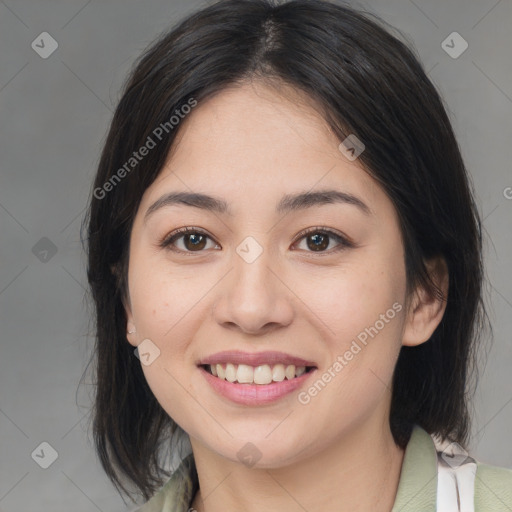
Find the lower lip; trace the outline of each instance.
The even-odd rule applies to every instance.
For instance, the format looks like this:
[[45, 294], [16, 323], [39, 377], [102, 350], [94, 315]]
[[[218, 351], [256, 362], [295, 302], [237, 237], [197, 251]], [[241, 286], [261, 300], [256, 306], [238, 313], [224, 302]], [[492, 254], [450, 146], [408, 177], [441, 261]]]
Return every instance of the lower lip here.
[[220, 394], [236, 403], [244, 405], [262, 405], [274, 402], [300, 388], [304, 383], [316, 370], [316, 368], [290, 380], [286, 379], [281, 382], [274, 382], [268, 385], [248, 384], [232, 383], [214, 376], [202, 367], [199, 367], [207, 382]]

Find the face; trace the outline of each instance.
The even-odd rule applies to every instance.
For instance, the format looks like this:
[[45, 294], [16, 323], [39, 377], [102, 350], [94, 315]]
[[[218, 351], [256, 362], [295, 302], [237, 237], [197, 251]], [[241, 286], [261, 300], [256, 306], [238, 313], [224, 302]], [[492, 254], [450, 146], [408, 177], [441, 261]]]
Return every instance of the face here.
[[[129, 292], [128, 321], [137, 331], [127, 336], [130, 344], [140, 347], [142, 369], [150, 387], [165, 411], [200, 445], [229, 460], [239, 461], [249, 441], [257, 447], [260, 467], [280, 467], [327, 448], [372, 419], [384, 425], [389, 414], [391, 378], [402, 341], [405, 318], [406, 285], [403, 246], [395, 207], [374, 179], [364, 171], [357, 159], [351, 161], [338, 148], [339, 142], [312, 105], [295, 92], [283, 89], [283, 94], [255, 82], [226, 90], [197, 105], [181, 123], [179, 135], [158, 178], [145, 192], [131, 232], [128, 279]], [[234, 352], [223, 361], [242, 364], [229, 370], [229, 378], [264, 380], [275, 376], [271, 384], [232, 383], [209, 374], [200, 364], [224, 351]], [[211, 200], [196, 206], [161, 199], [176, 192], [206, 194], [225, 203], [225, 208], [213, 209]], [[307, 362], [308, 371], [297, 378], [289, 367], [288, 377], [281, 375], [295, 357]], [[295, 372], [301, 374], [301, 361], [296, 361]], [[327, 191], [338, 194], [326, 201]]]

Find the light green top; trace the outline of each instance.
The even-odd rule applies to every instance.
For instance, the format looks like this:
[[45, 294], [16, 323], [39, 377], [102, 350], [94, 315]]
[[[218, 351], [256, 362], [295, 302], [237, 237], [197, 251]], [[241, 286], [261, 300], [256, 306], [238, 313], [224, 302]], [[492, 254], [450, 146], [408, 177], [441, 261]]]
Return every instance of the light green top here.
[[[437, 488], [437, 453], [433, 438], [422, 428], [415, 424], [405, 451], [396, 498], [391, 512], [436, 512]], [[168, 481], [151, 499], [135, 512], [188, 512], [198, 487], [197, 474], [192, 452], [184, 459]], [[475, 480], [475, 512], [512, 512], [512, 469], [494, 467], [477, 462], [477, 470]], [[184, 474], [189, 474], [192, 484], [187, 484]]]

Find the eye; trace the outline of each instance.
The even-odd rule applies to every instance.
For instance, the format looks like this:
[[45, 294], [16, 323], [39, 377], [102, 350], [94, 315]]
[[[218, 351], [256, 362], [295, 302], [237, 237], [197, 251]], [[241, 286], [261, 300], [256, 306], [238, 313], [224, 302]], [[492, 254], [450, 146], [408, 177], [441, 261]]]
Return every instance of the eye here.
[[[179, 228], [173, 232], [159, 243], [160, 247], [168, 249], [177, 252], [187, 253], [196, 252], [201, 252], [206, 247], [208, 239], [212, 240], [208, 235], [198, 228], [192, 227]], [[175, 247], [175, 242], [183, 238], [184, 249]]]
[[[318, 227], [314, 227], [299, 233], [294, 244], [303, 239], [306, 241], [306, 246], [310, 252], [322, 253], [327, 252], [336, 252], [348, 248], [356, 246], [342, 235], [329, 229]], [[201, 252], [206, 248], [208, 239], [213, 241], [210, 236], [200, 229], [193, 227], [184, 227], [176, 230], [159, 242], [159, 246], [177, 252], [185, 253]], [[332, 239], [338, 244], [331, 250], [325, 251], [331, 244]], [[183, 243], [183, 248], [176, 247], [176, 242], [182, 239]], [[219, 247], [217, 243], [214, 247]]]
[[[307, 252], [319, 252], [323, 253], [327, 252], [331, 253], [340, 251], [344, 249], [354, 247], [354, 244], [341, 234], [322, 227], [315, 227], [307, 230], [303, 231], [297, 236], [297, 240], [300, 241], [305, 240], [307, 248], [311, 250]], [[329, 248], [331, 240], [333, 240], [339, 244], [331, 250], [327, 251], [325, 249]]]

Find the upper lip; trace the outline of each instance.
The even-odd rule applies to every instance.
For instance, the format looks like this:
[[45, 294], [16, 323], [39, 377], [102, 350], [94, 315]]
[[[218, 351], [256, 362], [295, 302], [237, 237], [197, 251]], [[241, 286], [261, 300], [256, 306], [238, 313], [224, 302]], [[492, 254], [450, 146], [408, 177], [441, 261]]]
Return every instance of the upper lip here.
[[271, 365], [281, 363], [286, 365], [307, 366], [316, 367], [315, 363], [283, 352], [269, 351], [254, 353], [250, 353], [239, 351], [224, 351], [202, 358], [197, 365], [209, 365], [230, 363], [237, 364], [245, 364], [251, 366], [259, 366], [265, 364]]

